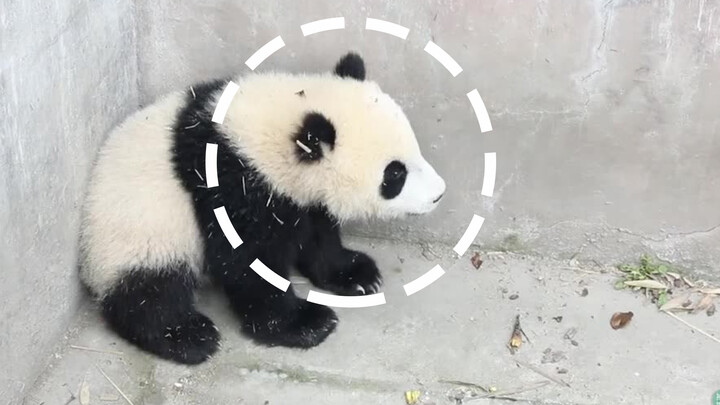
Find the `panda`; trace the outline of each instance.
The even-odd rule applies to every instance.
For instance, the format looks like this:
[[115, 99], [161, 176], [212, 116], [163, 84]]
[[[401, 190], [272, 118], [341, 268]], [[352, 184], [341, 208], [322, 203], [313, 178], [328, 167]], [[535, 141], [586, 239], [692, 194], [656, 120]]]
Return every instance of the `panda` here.
[[[367, 80], [363, 58], [351, 50], [339, 59], [332, 70], [319, 74], [259, 73], [203, 82], [184, 91], [173, 92], [136, 112], [111, 131], [99, 151], [91, 173], [81, 216], [79, 276], [81, 281], [98, 304], [104, 323], [116, 334], [143, 351], [174, 362], [191, 365], [204, 362], [216, 353], [221, 337], [216, 325], [194, 306], [194, 292], [206, 278], [223, 290], [238, 321], [240, 332], [258, 345], [308, 349], [321, 343], [335, 330], [338, 319], [332, 308], [308, 302], [295, 294], [291, 286], [283, 293], [254, 272], [249, 266], [256, 258], [283, 278], [294, 268], [318, 288], [340, 295], [364, 295], [378, 292], [383, 280], [375, 261], [365, 253], [343, 247], [339, 229], [347, 221], [398, 218], [429, 213], [437, 207], [445, 191], [445, 181], [423, 157], [412, 128], [399, 105], [373, 81]], [[226, 239], [213, 211], [222, 205], [244, 242], [235, 249]], [[207, 143], [218, 144], [217, 171], [219, 187], [207, 188], [204, 170]], [[239, 86], [221, 125], [211, 120], [220, 96], [230, 80]]]

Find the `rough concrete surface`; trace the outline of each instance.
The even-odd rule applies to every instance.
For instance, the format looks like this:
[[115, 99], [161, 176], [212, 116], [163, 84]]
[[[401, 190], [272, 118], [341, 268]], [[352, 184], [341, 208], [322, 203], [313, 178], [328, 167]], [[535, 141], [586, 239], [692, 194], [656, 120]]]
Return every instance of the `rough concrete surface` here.
[[[347, 233], [404, 241], [432, 240], [454, 245], [475, 213], [487, 218], [476, 242], [483, 250], [503, 250], [553, 259], [607, 265], [634, 260], [643, 252], [659, 255], [698, 277], [719, 281], [720, 243], [720, 142], [718, 106], [720, 71], [720, 0], [602, 0], [464, 1], [456, 0], [342, 1], [329, 0], [147, 1], [91, 2], [84, 0], [42, 2], [0, 0], [0, 228], [3, 232], [0, 259], [0, 403], [16, 403], [33, 380], [82, 299], [74, 269], [78, 211], [90, 163], [105, 132], [139, 104], [147, 104], [160, 94], [211, 77], [247, 71], [244, 62], [255, 50], [279, 34], [286, 44], [257, 70], [327, 71], [348, 48], [363, 53], [371, 76], [406, 108], [425, 154], [449, 183], [447, 196], [437, 213], [410, 222], [353, 226]], [[57, 403], [87, 375], [94, 387], [109, 388], [89, 364], [102, 360], [109, 373], [135, 395], [148, 395], [147, 403], [217, 402], [242, 396], [246, 403], [278, 402], [289, 388], [302, 398], [341, 398], [347, 403], [397, 403], [403, 390], [426, 382], [436, 395], [446, 389], [435, 382], [438, 378], [466, 379], [503, 388], [521, 386], [541, 377], [515, 366], [503, 347], [514, 311], [521, 311], [532, 344], [517, 355], [539, 364], [544, 349], [565, 351], [570, 389], [552, 385], [524, 394], [526, 398], [575, 403], [702, 403], [719, 382], [714, 347], [637, 297], [605, 289], [604, 277], [557, 269], [558, 261], [493, 261], [480, 273], [454, 266], [438, 284], [408, 300], [397, 288], [388, 307], [345, 312], [340, 332], [320, 349], [302, 354], [253, 348], [233, 334], [233, 322], [225, 315], [226, 352], [210, 364], [191, 371], [155, 363], [129, 350], [123, 363], [113, 357], [77, 351], [65, 351], [27, 403]], [[76, 325], [77, 342], [109, 347], [114, 341], [87, 316]], [[481, 134], [466, 94], [477, 87], [490, 113], [494, 131]], [[344, 15], [347, 29], [303, 37], [299, 25], [315, 20]], [[407, 40], [364, 30], [365, 17], [381, 18], [410, 28]], [[432, 39], [464, 68], [455, 79], [422, 49]], [[481, 196], [484, 152], [497, 152], [498, 170], [493, 197]], [[630, 329], [612, 332], [605, 327], [611, 311], [638, 308]], [[588, 297], [578, 298], [556, 280], [582, 276], [597, 284]], [[579, 346], [566, 348], [561, 338], [567, 327], [579, 327]], [[414, 269], [409, 258], [399, 279], [406, 281], [430, 267], [424, 262]], [[513, 302], [497, 291], [500, 285], [525, 291]], [[693, 321], [717, 334], [716, 318], [694, 317]], [[221, 301], [208, 297], [204, 304], [223, 317]], [[553, 311], [567, 314], [559, 326], [547, 319]], [[172, 384], [187, 374], [191, 379], [179, 389]]]
[[75, 272], [79, 208], [91, 161], [105, 132], [137, 104], [134, 20], [130, 1], [98, 3], [86, 0], [42, 2], [2, 0], [0, 4], [0, 231], [0, 274], [0, 404], [16, 403], [46, 363], [47, 358], [79, 306], [81, 295]]
[[[642, 252], [650, 252], [706, 277], [720, 279], [716, 264], [720, 261], [720, 182], [720, 119], [717, 108], [720, 80], [720, 0], [656, 1], [591, 0], [529, 1], [447, 1], [421, 0], [340, 2], [332, 0], [204, 2], [159, 1], [138, 3], [140, 91], [144, 103], [165, 92], [209, 76], [250, 71], [243, 63], [255, 50], [279, 34], [287, 45], [265, 61], [257, 70], [280, 69], [318, 71], [327, 69], [349, 47], [365, 54], [371, 78], [379, 81], [406, 108], [428, 158], [448, 181], [447, 198], [438, 214], [409, 223], [355, 227], [360, 235], [455, 241], [474, 213], [488, 218], [479, 241], [486, 248], [508, 247], [516, 251], [591, 261], [618, 262], [636, 258]], [[465, 93], [477, 87], [489, 111], [494, 130], [482, 135]], [[432, 39], [459, 62], [464, 71], [454, 78], [422, 49]], [[481, 196], [484, 152], [497, 152], [498, 169], [493, 198]], [[364, 30], [366, 16], [404, 25], [411, 30], [406, 41], [381, 33]], [[346, 29], [302, 36], [300, 25], [314, 20], [344, 16]]]
[[[245, 405], [324, 404], [404, 404], [405, 390], [421, 389], [437, 405], [457, 403], [480, 404], [506, 404], [508, 400], [476, 398], [485, 393], [460, 388], [444, 381], [454, 380], [496, 388], [495, 394], [518, 399], [521, 404], [638, 404], [709, 405], [712, 394], [720, 388], [719, 344], [659, 311], [641, 295], [612, 289], [614, 275], [592, 268], [571, 267], [564, 262], [526, 258], [510, 254], [483, 254], [484, 264], [477, 270], [470, 264], [471, 251], [458, 260], [448, 246], [420, 246], [355, 239], [350, 246], [367, 250], [378, 260], [386, 279], [385, 292], [388, 304], [372, 308], [339, 309], [339, 328], [323, 345], [308, 351], [258, 348], [239, 335], [236, 323], [223, 298], [209, 289], [199, 295], [201, 309], [219, 323], [224, 345], [217, 356], [199, 367], [178, 366], [138, 352], [105, 329], [92, 306], [82, 313], [50, 368], [26, 399], [25, 405], [62, 404], [78, 392], [84, 381], [90, 389], [91, 403], [126, 404], [102, 372], [136, 405], [241, 404]], [[442, 278], [411, 297], [406, 297], [401, 286], [422, 274], [439, 263], [447, 270]], [[718, 336], [717, 318], [701, 314], [681, 316], [692, 324]], [[514, 356], [507, 347], [516, 314], [527, 337]], [[633, 311], [634, 317], [624, 329], [612, 330], [609, 321], [614, 311]], [[297, 284], [303, 297], [309, 286]], [[113, 351], [121, 354], [90, 351], [86, 349]], [[466, 398], [454, 403], [449, 397]]]

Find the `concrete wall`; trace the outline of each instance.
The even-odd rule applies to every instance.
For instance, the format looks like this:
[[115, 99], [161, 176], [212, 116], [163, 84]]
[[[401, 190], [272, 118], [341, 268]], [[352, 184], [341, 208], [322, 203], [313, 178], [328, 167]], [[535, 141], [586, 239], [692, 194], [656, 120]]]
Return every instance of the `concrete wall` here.
[[[248, 70], [243, 63], [254, 50], [279, 34], [288, 45], [259, 67], [317, 71], [330, 68], [347, 48], [363, 52], [371, 75], [403, 104], [417, 131], [426, 154], [448, 181], [448, 196], [438, 213], [412, 222], [354, 227], [352, 231], [378, 236], [456, 242], [474, 212], [487, 218], [477, 242], [485, 249], [506, 249], [610, 263], [630, 259], [647, 250], [681, 264], [705, 277], [719, 279], [714, 264], [720, 261], [720, 158], [720, 117], [717, 113], [720, 90], [720, 0], [656, 1], [629, 0], [443, 1], [219, 1], [92, 2], [85, 0], [45, 3], [2, 0], [0, 55], [0, 227], [3, 231], [0, 255], [0, 398], [10, 403], [21, 396], [82, 299], [75, 274], [78, 211], [90, 163], [105, 132], [140, 103], [148, 103], [162, 93], [208, 77]], [[487, 104], [495, 131], [481, 135], [465, 93], [477, 87]], [[464, 70], [456, 79], [421, 49], [431, 38], [459, 61]], [[367, 16], [393, 21], [411, 29], [407, 41], [362, 29]], [[298, 26], [309, 21], [345, 15], [348, 29], [303, 37]], [[493, 199], [481, 196], [484, 152], [498, 152], [498, 175]]]
[[0, 6], [0, 227], [0, 270], [3, 278], [0, 284], [0, 404], [19, 404], [25, 387], [31, 383], [60, 339], [82, 296], [76, 276], [76, 246], [79, 208], [90, 164], [97, 148], [107, 129], [137, 105], [136, 46], [133, 9], [130, 1], [98, 2], [84, 0], [45, 2], [2, 0]]
[[[369, 73], [404, 104], [429, 158], [449, 181], [449, 194], [438, 214], [407, 224], [375, 225], [355, 228], [366, 234], [440, 240], [455, 244], [474, 213], [487, 218], [478, 241], [484, 248], [516, 250], [611, 263], [634, 259], [642, 252], [654, 253], [708, 277], [715, 277], [714, 264], [720, 261], [720, 179], [720, 116], [718, 112], [720, 79], [720, 0], [658, 1], [585, 0], [531, 1], [370, 1], [360, 2], [316, 1], [223, 2], [162, 0], [139, 5], [140, 93], [145, 102], [166, 91], [205, 77], [247, 70], [243, 63], [254, 50], [279, 34], [287, 45], [257, 69], [319, 70], [328, 68], [346, 48], [362, 50], [369, 65]], [[487, 104], [495, 131], [481, 135], [465, 93], [477, 87]], [[493, 199], [480, 196], [484, 151], [498, 153], [498, 175]], [[411, 29], [408, 41], [363, 29], [366, 16], [397, 22]], [[302, 37], [299, 25], [316, 19], [345, 16], [347, 29]], [[464, 70], [456, 79], [422, 49], [431, 38], [457, 60]]]

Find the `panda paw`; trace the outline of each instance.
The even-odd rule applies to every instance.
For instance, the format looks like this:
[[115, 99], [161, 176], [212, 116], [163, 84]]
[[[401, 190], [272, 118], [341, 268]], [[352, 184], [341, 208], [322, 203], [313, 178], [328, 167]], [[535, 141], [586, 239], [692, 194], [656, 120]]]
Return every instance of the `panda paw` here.
[[284, 314], [274, 313], [263, 319], [246, 318], [242, 329], [243, 333], [259, 344], [272, 347], [279, 346], [307, 349], [319, 345], [334, 331], [338, 322], [337, 316], [331, 308], [302, 300], [298, 300], [293, 312]]
[[166, 327], [164, 337], [164, 343], [160, 354], [164, 357], [183, 364], [193, 365], [201, 363], [209, 359], [219, 348], [220, 335], [218, 329], [210, 319], [204, 315], [199, 313], [192, 313], [183, 322], [173, 327]]
[[383, 279], [375, 262], [371, 257], [364, 253], [351, 250], [345, 250], [344, 266], [335, 270], [331, 276], [330, 282], [323, 287], [334, 293], [341, 295], [368, 295], [378, 293], [383, 283]]

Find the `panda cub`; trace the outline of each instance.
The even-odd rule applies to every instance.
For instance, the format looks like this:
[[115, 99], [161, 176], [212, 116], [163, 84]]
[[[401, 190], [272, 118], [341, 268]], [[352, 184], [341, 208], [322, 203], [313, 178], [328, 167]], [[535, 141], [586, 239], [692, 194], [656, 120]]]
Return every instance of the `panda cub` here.
[[[294, 268], [319, 288], [342, 296], [377, 293], [383, 280], [373, 259], [364, 253], [343, 247], [338, 226], [346, 221], [374, 218], [392, 218], [428, 213], [437, 206], [445, 190], [445, 182], [422, 156], [412, 128], [402, 110], [376, 83], [365, 79], [365, 64], [358, 54], [350, 52], [342, 57], [331, 72], [316, 74], [255, 73], [232, 79], [239, 87], [221, 125], [212, 121], [213, 110], [230, 79], [203, 83], [185, 91], [172, 93], [130, 116], [110, 133], [95, 162], [83, 208], [80, 238], [80, 278], [99, 303], [104, 320], [114, 332], [144, 351], [183, 364], [200, 364], [215, 353], [221, 336], [211, 320], [194, 307], [194, 291], [205, 275], [223, 289], [246, 337], [261, 345], [309, 348], [320, 344], [335, 328], [338, 320], [333, 310], [296, 296], [291, 286], [284, 294], [248, 267], [256, 258], [285, 279]], [[224, 235], [213, 210], [223, 205], [244, 243], [234, 250]], [[220, 187], [206, 188], [205, 161], [206, 143], [218, 144], [217, 173]]]

